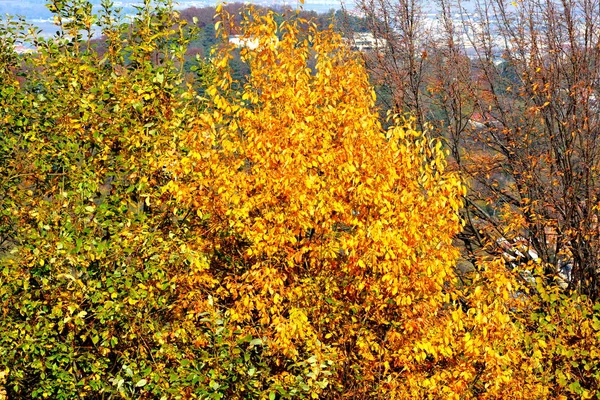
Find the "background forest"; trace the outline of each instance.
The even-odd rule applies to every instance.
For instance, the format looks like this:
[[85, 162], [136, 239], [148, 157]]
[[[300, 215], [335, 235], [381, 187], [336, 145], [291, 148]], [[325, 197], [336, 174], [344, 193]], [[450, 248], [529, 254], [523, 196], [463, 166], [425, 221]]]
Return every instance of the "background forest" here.
[[[598, 280], [598, 126], [598, 4], [590, 2], [480, 2], [476, 14], [440, 2], [438, 24], [432, 27], [416, 1], [362, 3], [363, 19], [341, 12], [326, 17], [304, 12], [230, 6], [176, 11], [169, 2], [147, 0], [127, 22], [108, 0], [96, 11], [84, 0], [54, 0], [47, 5], [55, 15], [58, 33], [49, 39], [17, 18], [0, 21], [0, 398], [73, 399], [221, 399], [600, 398], [600, 310]], [[356, 33], [372, 32], [375, 45], [367, 52], [354, 52]], [[25, 45], [35, 51], [17, 53], [15, 45]], [[103, 31], [100, 39], [91, 37], [95, 25]], [[249, 45], [235, 47], [232, 36]]]

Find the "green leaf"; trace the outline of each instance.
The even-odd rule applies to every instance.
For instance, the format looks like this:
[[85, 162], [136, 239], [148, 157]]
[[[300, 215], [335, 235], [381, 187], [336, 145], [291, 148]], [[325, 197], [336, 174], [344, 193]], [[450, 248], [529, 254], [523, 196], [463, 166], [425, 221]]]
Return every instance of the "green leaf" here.
[[147, 380], [145, 379], [140, 379], [135, 385], [135, 387], [142, 387], [146, 385], [147, 384]]

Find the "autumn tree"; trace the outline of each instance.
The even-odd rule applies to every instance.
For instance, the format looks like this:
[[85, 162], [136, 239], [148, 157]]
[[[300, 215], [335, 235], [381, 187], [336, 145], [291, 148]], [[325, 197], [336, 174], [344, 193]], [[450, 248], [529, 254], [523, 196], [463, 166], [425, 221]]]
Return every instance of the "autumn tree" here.
[[[202, 107], [193, 90], [183, 85], [182, 65], [189, 32], [168, 4], [144, 3], [130, 24], [123, 24], [107, 1], [98, 15], [90, 15], [90, 2], [52, 2], [59, 26], [59, 35], [48, 39], [35, 35], [23, 38], [35, 53], [16, 55], [12, 41], [19, 38], [19, 28], [6, 21], [2, 33], [0, 132], [2, 234], [0, 296], [2, 306], [0, 354], [4, 390], [10, 398], [169, 398], [196, 396], [217, 398], [220, 389], [213, 383], [240, 367], [257, 362], [248, 346], [252, 337], [226, 348], [223, 342], [231, 333], [222, 327], [222, 318], [215, 312], [192, 324], [178, 308], [187, 290], [180, 280], [198, 270], [198, 258], [186, 243], [195, 239], [175, 201], [164, 197], [161, 188], [173, 179], [160, 157], [176, 143], [178, 134]], [[97, 20], [107, 40], [107, 50], [102, 56], [95, 51], [85, 32]], [[237, 350], [237, 358], [230, 364], [225, 349]], [[238, 386], [252, 385], [253, 377], [235, 380]]]
[[396, 3], [359, 2], [372, 21], [372, 29], [385, 45], [377, 55], [367, 57], [370, 69], [388, 85], [395, 98], [405, 99], [396, 103], [396, 109], [412, 112], [430, 125], [432, 133], [446, 138], [453, 160], [472, 190], [467, 198], [466, 220], [471, 222], [463, 236], [467, 247], [480, 247], [505, 237], [512, 240], [518, 236], [546, 265], [548, 278], [553, 279], [560, 270], [562, 282], [595, 299], [598, 295], [597, 236], [596, 130], [597, 28], [598, 14], [591, 3], [583, 1], [553, 2], [524, 1], [508, 2], [493, 0], [471, 4], [438, 2], [435, 7], [424, 10], [425, 3], [400, 1]]
[[[477, 134], [486, 147], [495, 149], [493, 169], [500, 172], [486, 186], [495, 186], [492, 196], [497, 202], [505, 204], [506, 218], [514, 220], [510, 215], [518, 215], [517, 224], [508, 228], [515, 232], [524, 232], [541, 259], [557, 269], [562, 265], [570, 265], [566, 275], [571, 287], [597, 300], [599, 294], [597, 241], [599, 236], [597, 220], [598, 190], [598, 140], [596, 132], [599, 128], [596, 108], [598, 65], [598, 14], [589, 2], [572, 1], [560, 3], [549, 3], [532, 1], [509, 5], [494, 2], [479, 5], [495, 11], [494, 17], [498, 23], [495, 31], [483, 23], [480, 35], [472, 35], [473, 46], [481, 56], [480, 70], [483, 82], [480, 109], [492, 109], [488, 114], [494, 125]], [[505, 49], [498, 45], [499, 38], [509, 44]], [[474, 175], [480, 175], [476, 168], [469, 166]], [[508, 177], [504, 182], [498, 177], [502, 175]], [[503, 63], [494, 62], [500, 55]], [[494, 40], [481, 40], [486, 36]]]
[[[458, 253], [451, 242], [461, 228], [458, 214], [464, 190], [457, 175], [446, 171], [445, 154], [439, 141], [431, 140], [414, 129], [414, 121], [392, 118], [390, 130], [382, 130], [374, 104], [374, 97], [360, 59], [344, 50], [341, 38], [329, 32], [319, 32], [313, 25], [304, 33], [293, 20], [278, 24], [272, 13], [262, 16], [246, 15], [243, 39], [258, 44], [242, 53], [252, 72], [242, 90], [233, 90], [228, 70], [229, 49], [225, 47], [216, 53], [215, 64], [222, 72], [207, 92], [210, 97], [211, 110], [180, 142], [187, 154], [167, 160], [178, 179], [167, 186], [180, 205], [204, 220], [201, 254], [215, 254], [208, 268], [223, 284], [211, 301], [221, 307], [241, 336], [264, 337], [262, 354], [277, 385], [303, 376], [302, 394], [320, 398], [423, 398], [429, 396], [464, 398], [484, 397], [501, 398], [509, 388], [516, 398], [546, 397], [554, 389], [540, 373], [545, 335], [532, 343], [525, 331], [529, 325], [528, 309], [537, 303], [528, 285], [521, 282], [520, 275], [506, 269], [502, 261], [486, 263], [484, 268], [463, 282], [454, 272]], [[598, 327], [589, 326], [583, 336], [592, 338]], [[593, 341], [587, 351], [597, 349]], [[222, 26], [229, 26], [226, 14]]]

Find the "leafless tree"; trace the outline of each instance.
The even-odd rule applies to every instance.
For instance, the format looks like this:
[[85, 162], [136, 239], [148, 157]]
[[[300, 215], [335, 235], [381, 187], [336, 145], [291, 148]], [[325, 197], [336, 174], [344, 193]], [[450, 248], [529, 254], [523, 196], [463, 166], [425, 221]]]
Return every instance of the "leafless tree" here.
[[370, 20], [373, 34], [384, 39], [386, 46], [384, 54], [368, 58], [368, 65], [377, 79], [390, 87], [395, 111], [413, 111], [420, 126], [446, 138], [453, 165], [463, 176], [470, 188], [466, 201], [464, 217], [467, 225], [462, 236], [467, 249], [483, 245], [486, 240], [502, 237], [522, 237], [544, 263], [549, 277], [567, 265], [571, 269], [562, 275], [570, 286], [594, 298], [599, 298], [600, 250], [600, 234], [598, 222], [600, 186], [599, 178], [600, 158], [600, 2], [596, 0], [478, 0], [468, 3], [439, 0], [436, 4], [436, 17], [422, 11], [431, 3], [417, 0], [359, 0], [359, 7]]

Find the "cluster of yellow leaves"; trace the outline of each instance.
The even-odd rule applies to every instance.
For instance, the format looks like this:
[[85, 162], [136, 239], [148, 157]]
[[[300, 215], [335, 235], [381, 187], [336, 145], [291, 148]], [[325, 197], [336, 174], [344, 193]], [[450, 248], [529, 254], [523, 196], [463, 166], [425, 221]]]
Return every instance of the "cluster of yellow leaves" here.
[[[439, 143], [414, 130], [410, 120], [393, 119], [393, 127], [383, 131], [374, 108], [374, 95], [361, 61], [345, 49], [339, 36], [310, 26], [306, 32], [299, 29], [299, 21], [275, 22], [273, 15], [247, 15], [242, 41], [258, 44], [241, 52], [252, 73], [239, 91], [234, 90], [227, 70], [230, 49], [227, 45], [215, 54], [214, 65], [221, 70], [208, 92], [210, 106], [178, 140], [187, 153], [183, 158], [174, 157], [165, 163], [178, 178], [165, 189], [184, 207], [192, 207], [195, 214], [205, 221], [197, 249], [207, 254], [222, 254], [211, 261], [208, 272], [219, 282], [213, 294], [241, 335], [265, 338], [269, 356], [278, 367], [317, 358], [319, 365], [332, 365], [326, 393], [322, 384], [310, 386], [313, 396], [327, 397], [338, 391], [355, 398], [378, 396], [393, 398], [502, 396], [509, 389], [522, 398], [541, 395], [522, 352], [519, 331], [511, 318], [511, 307], [522, 306], [515, 277], [493, 262], [466, 293], [456, 289], [455, 262], [458, 255], [451, 238], [462, 228], [457, 214], [465, 190], [456, 176], [445, 171], [445, 155]], [[308, 383], [319, 380], [317, 367]]]
[[7, 398], [6, 395], [6, 391], [4, 385], [6, 381], [6, 378], [8, 374], [8, 371], [6, 370], [2, 370], [4, 371], [0, 371], [0, 400], [4, 400]]

